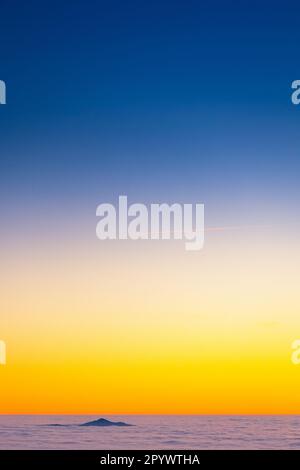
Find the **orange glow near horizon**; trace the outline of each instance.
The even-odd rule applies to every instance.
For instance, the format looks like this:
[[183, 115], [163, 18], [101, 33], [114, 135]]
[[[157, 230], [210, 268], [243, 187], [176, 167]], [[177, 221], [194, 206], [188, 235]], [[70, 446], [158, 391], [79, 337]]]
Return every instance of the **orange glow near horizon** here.
[[71, 244], [65, 249], [52, 250], [47, 244], [3, 256], [0, 338], [7, 343], [7, 365], [0, 367], [0, 413], [125, 414], [271, 414], [300, 413], [300, 368], [291, 363], [291, 343], [300, 336], [300, 308], [298, 273], [300, 257], [296, 239], [283, 243], [274, 236], [271, 243], [267, 233], [245, 234], [227, 232], [208, 236], [204, 250], [198, 253], [186, 253], [179, 242], [133, 242], [98, 244]]

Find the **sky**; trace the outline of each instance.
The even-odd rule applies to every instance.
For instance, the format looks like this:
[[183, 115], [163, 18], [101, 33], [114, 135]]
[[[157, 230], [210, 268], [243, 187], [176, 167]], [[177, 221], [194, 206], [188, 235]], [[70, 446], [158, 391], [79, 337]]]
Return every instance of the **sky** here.
[[[0, 413], [300, 413], [300, 368], [291, 363], [291, 343], [300, 336], [299, 301], [299, 174], [300, 108], [291, 104], [291, 81], [298, 79], [299, 7], [296, 2], [257, 2], [159, 1], [143, 2], [78, 0], [70, 3], [29, 1], [17, 6], [8, 1], [1, 1], [0, 34], [0, 79], [7, 83], [7, 104], [0, 107], [0, 288], [0, 338], [7, 344], [7, 366], [0, 366]], [[127, 195], [130, 203], [205, 203], [205, 248], [199, 252], [185, 253], [182, 241], [99, 241], [96, 237], [96, 207], [103, 202], [116, 203], [119, 195]]]

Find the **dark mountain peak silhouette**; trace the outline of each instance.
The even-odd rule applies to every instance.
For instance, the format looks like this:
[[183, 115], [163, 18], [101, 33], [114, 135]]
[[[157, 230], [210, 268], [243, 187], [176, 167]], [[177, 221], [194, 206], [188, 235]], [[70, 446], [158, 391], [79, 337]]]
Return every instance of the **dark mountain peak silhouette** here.
[[80, 426], [93, 426], [97, 427], [114, 426], [120, 426], [118, 427], [126, 426], [130, 426], [132, 425], [122, 422], [116, 422], [110, 421], [106, 419], [102, 418], [99, 419], [81, 424]]

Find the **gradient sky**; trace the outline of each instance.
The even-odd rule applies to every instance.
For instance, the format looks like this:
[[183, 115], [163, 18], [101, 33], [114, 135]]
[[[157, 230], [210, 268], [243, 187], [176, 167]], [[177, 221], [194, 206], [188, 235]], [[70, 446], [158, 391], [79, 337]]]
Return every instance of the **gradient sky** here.
[[[0, 33], [0, 77], [7, 85], [7, 106], [0, 106], [0, 262], [0, 338], [7, 342], [8, 364], [0, 369], [0, 413], [300, 413], [300, 368], [291, 363], [291, 342], [300, 336], [299, 298], [300, 108], [291, 104], [291, 82], [299, 78], [299, 4], [250, 1], [204, 2], [195, 1], [107, 2], [85, 0], [67, 4], [29, 1], [16, 7], [9, 1], [1, 2]], [[206, 242], [203, 252], [185, 253], [182, 242], [100, 242], [95, 235], [97, 205], [102, 202], [116, 202], [119, 194], [127, 194], [130, 202], [202, 202], [206, 208]]]

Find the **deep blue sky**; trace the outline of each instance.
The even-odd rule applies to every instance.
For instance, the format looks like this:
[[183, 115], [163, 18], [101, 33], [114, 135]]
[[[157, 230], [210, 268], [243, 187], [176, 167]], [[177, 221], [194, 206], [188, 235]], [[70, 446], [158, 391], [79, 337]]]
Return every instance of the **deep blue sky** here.
[[[206, 203], [211, 223], [237, 223], [250, 216], [251, 222], [259, 222], [279, 206], [291, 214], [300, 202], [299, 175], [300, 109], [291, 104], [291, 81], [300, 78], [299, 55], [300, 33], [299, 21], [300, 5], [294, 2], [222, 1], [133, 1], [84, 1], [69, 2], [24, 2], [2, 1], [0, 9], [0, 78], [7, 83], [7, 105], [0, 107], [0, 165], [1, 205], [3, 212], [18, 215], [21, 206], [34, 214], [49, 207], [56, 216], [64, 216], [72, 205], [81, 208], [81, 217], [94, 215], [95, 205], [105, 200], [112, 200], [122, 193], [142, 202], [159, 200], [188, 202], [194, 200]], [[263, 212], [251, 211], [253, 201]], [[224, 210], [228, 220], [222, 220]]]

